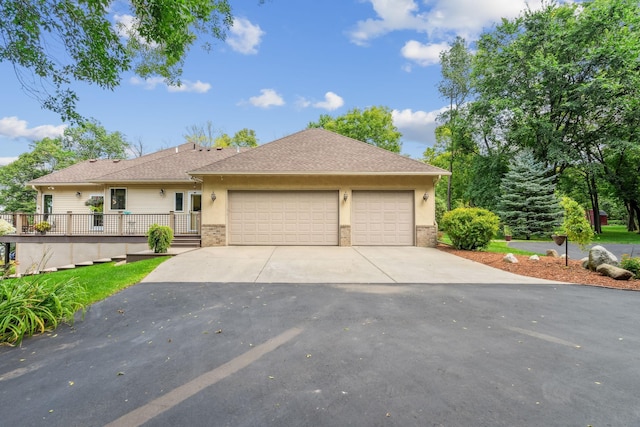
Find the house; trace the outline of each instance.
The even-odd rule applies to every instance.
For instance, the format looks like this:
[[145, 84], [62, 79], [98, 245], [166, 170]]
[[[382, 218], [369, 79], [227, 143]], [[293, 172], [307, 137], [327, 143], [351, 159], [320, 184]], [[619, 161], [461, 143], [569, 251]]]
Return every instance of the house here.
[[[380, 245], [435, 246], [437, 237], [434, 188], [437, 181], [450, 172], [323, 129], [308, 129], [251, 149], [210, 149], [189, 143], [130, 160], [89, 160], [31, 181], [29, 185], [38, 191], [37, 214], [5, 216], [17, 227], [16, 236], [3, 236], [19, 244], [18, 257], [29, 264], [47, 255], [58, 259], [46, 261], [48, 266], [76, 263], [83, 257], [87, 261], [114, 254], [146, 249], [145, 233], [152, 223], [169, 225], [177, 236], [192, 236], [198, 239], [198, 246], [245, 245]], [[45, 236], [34, 231], [34, 224], [45, 219], [53, 227]]]
[[434, 187], [439, 178], [449, 172], [423, 163], [323, 129], [308, 129], [191, 171], [190, 175], [203, 183], [203, 202], [201, 236], [203, 246], [224, 245], [381, 245], [435, 246], [437, 237]]

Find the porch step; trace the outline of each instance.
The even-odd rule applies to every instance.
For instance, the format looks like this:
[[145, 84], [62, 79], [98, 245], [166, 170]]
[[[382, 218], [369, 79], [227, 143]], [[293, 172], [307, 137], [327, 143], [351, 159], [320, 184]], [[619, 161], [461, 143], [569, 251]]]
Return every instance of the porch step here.
[[171, 246], [174, 247], [178, 247], [182, 248], [187, 247], [201, 247], [201, 236], [197, 235], [186, 235], [182, 236], [174, 236]]

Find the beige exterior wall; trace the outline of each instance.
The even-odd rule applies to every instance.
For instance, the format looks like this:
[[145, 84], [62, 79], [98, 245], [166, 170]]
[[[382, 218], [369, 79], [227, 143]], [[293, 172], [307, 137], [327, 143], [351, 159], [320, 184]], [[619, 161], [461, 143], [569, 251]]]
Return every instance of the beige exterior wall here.
[[[110, 188], [125, 188], [127, 192], [127, 199], [126, 210], [132, 213], [140, 214], [161, 213], [167, 213], [175, 209], [175, 192], [184, 192], [184, 211], [187, 212], [188, 206], [188, 192], [200, 191], [200, 184], [166, 184], [159, 183], [151, 185], [89, 185], [68, 187], [64, 186], [58, 187], [41, 187], [37, 199], [37, 213], [42, 213], [44, 196], [48, 194], [53, 195], [53, 214], [60, 214], [69, 212], [87, 214], [91, 212], [88, 206], [84, 203], [92, 196], [102, 195], [105, 199], [104, 213], [119, 213], [123, 210], [112, 210], [109, 202]], [[161, 189], [165, 190], [163, 195], [159, 194]], [[80, 196], [76, 195], [80, 191]]]
[[[219, 226], [227, 224], [228, 200], [228, 191], [239, 190], [326, 190], [339, 191], [339, 225], [344, 230], [351, 225], [352, 191], [357, 190], [414, 190], [415, 225], [435, 227], [435, 200], [434, 183], [437, 177], [431, 176], [384, 176], [380, 175], [364, 176], [309, 175], [299, 176], [257, 176], [205, 176], [203, 181], [202, 200], [202, 225]], [[347, 244], [347, 236], [341, 236], [341, 244]], [[213, 191], [216, 196], [215, 202], [210, 199]], [[426, 203], [423, 198], [424, 193], [429, 194]], [[347, 201], [343, 199], [345, 192], [348, 196]], [[202, 246], [207, 246], [204, 238]]]
[[81, 263], [119, 256], [125, 255], [128, 253], [144, 251], [148, 249], [147, 243], [66, 243], [20, 243], [16, 245], [16, 258], [19, 263], [17, 269], [19, 274], [23, 274], [49, 268]]

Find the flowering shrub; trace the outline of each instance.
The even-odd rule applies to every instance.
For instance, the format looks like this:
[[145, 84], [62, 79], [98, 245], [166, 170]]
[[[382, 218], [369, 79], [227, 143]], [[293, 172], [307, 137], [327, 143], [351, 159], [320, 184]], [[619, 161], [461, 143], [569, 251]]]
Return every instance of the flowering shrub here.
[[0, 219], [0, 236], [13, 233], [15, 232], [15, 228], [5, 220], [4, 219]]

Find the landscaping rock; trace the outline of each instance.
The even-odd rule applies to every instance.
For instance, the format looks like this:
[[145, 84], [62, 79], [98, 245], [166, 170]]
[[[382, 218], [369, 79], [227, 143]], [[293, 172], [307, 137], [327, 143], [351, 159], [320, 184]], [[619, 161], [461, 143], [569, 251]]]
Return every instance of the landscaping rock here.
[[596, 270], [598, 272], [603, 275], [610, 277], [616, 280], [628, 280], [634, 276], [633, 272], [615, 266], [604, 263], [599, 265]]
[[587, 257], [585, 257], [580, 260], [583, 268], [586, 269], [588, 269], [589, 258]]
[[604, 264], [608, 264], [614, 266], [618, 266], [618, 261], [617, 257], [602, 246], [597, 245], [597, 246], [592, 247], [589, 253], [588, 268], [593, 271], [596, 271], [598, 266]]
[[540, 260], [539, 256], [534, 254], [535, 255], [530, 256], [529, 259], [529, 260], [534, 261], [538, 261]]
[[553, 249], [550, 249], [546, 251], [546, 256], [557, 258], [558, 257], [558, 253], [557, 251]]
[[511, 253], [508, 253], [503, 259], [504, 262], [511, 263], [513, 264], [518, 263], [518, 259]]

